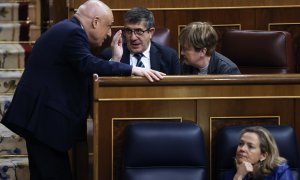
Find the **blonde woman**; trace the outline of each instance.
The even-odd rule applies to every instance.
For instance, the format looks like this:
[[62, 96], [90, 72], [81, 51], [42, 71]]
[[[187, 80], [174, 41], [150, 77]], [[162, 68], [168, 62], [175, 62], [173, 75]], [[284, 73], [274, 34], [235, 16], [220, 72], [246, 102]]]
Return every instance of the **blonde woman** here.
[[249, 127], [242, 130], [240, 137], [240, 141], [236, 151], [236, 158], [235, 156], [236, 164], [236, 172], [226, 173], [224, 179], [227, 180], [277, 180], [292, 180], [294, 179], [285, 158], [280, 157], [278, 149], [276, 143], [274, 139], [268, 130], [259, 126], [254, 127]]

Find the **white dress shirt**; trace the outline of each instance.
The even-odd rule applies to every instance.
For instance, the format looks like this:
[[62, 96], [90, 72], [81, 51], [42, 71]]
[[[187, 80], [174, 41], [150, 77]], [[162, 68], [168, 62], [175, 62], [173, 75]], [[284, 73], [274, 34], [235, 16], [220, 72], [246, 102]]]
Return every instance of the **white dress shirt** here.
[[[143, 58], [142, 56], [141, 60], [143, 63], [146, 69], [151, 69], [150, 58], [150, 52], [151, 42], [150, 42], [148, 47], [143, 53]], [[137, 60], [133, 55], [135, 54], [131, 53], [130, 54], [130, 65], [134, 66], [135, 68], [137, 61]]]

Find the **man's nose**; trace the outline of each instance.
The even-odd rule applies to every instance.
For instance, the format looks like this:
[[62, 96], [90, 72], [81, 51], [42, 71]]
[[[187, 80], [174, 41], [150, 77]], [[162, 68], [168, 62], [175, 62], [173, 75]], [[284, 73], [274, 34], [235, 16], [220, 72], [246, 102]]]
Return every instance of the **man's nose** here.
[[132, 32], [130, 37], [132, 40], [137, 39], [137, 37], [135, 33], [136, 32]]

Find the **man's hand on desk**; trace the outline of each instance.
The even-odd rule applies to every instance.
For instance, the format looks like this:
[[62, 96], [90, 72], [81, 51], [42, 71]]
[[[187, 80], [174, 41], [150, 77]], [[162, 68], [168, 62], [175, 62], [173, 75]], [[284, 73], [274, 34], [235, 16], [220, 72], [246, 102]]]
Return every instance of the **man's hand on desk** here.
[[166, 75], [166, 74], [161, 72], [150, 69], [147, 69], [139, 67], [133, 67], [132, 70], [132, 74], [138, 76], [142, 76], [146, 78], [151, 82], [158, 81], [162, 79], [164, 78], [162, 77]]

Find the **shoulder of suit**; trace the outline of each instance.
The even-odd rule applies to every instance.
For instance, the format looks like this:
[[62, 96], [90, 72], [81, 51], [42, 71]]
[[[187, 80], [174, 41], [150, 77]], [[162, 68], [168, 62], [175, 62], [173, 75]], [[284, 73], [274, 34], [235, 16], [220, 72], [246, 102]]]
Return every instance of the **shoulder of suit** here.
[[160, 51], [167, 52], [171, 53], [169, 52], [175, 52], [176, 54], [176, 52], [173, 48], [163, 45], [160, 44], [153, 41], [151, 41], [151, 46], [159, 50]]

